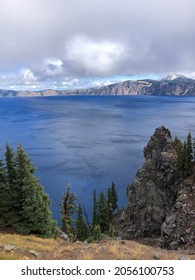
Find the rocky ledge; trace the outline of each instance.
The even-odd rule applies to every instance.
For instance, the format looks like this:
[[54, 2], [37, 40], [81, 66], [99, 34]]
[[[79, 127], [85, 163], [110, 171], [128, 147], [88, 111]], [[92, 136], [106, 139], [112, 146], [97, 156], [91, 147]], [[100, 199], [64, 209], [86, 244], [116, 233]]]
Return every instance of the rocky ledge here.
[[177, 154], [174, 141], [169, 130], [163, 127], [157, 128], [155, 132], [144, 149], [145, 162], [141, 168], [137, 173], [132, 185], [128, 186], [127, 193], [128, 199], [128, 203], [125, 209], [117, 214], [115, 220], [115, 231], [118, 236], [125, 239], [130, 239], [150, 237], [159, 237], [162, 247], [173, 249], [185, 248], [195, 244], [195, 182], [193, 175], [185, 179], [178, 178], [177, 173]]

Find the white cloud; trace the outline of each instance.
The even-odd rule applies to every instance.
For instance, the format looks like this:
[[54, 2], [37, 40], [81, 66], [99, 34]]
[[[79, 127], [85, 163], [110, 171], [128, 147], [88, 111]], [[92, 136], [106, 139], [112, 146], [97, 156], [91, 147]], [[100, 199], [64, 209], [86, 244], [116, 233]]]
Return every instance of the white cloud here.
[[75, 70], [84, 72], [88, 75], [102, 75], [114, 73], [118, 65], [125, 57], [125, 47], [120, 43], [103, 40], [102, 41], [98, 40], [93, 40], [88, 38], [84, 36], [77, 36], [66, 43], [65, 61], [69, 64], [70, 69], [71, 68]]
[[46, 58], [45, 60], [45, 64], [48, 66], [52, 66], [58, 68], [62, 67], [63, 65], [63, 64], [62, 60], [54, 58]]
[[[195, 63], [195, 19], [194, 15], [195, 5], [195, 0], [137, 0], [85, 0], [79, 1], [71, 0], [0, 0], [0, 36], [1, 40], [0, 49], [0, 72], [14, 72], [21, 64], [25, 68], [31, 70], [38, 81], [53, 78], [71, 76], [80, 78], [93, 76], [104, 77], [110, 75], [142, 75], [154, 73], [158, 75], [171, 72], [193, 72]], [[30, 72], [26, 78], [33, 81], [33, 77]]]
[[53, 58], [46, 58], [44, 61], [44, 66], [43, 66], [41, 75], [44, 76], [52, 77], [53, 76], [58, 76], [63, 74], [63, 61], [61, 59]]
[[20, 75], [23, 81], [26, 82], [35, 82], [37, 79], [34, 74], [30, 69], [22, 69], [20, 73]]
[[65, 80], [62, 80], [62, 86], [65, 88], [69, 89], [73, 88], [78, 87], [80, 86], [80, 82], [79, 79], [70, 77], [71, 78], [67, 78], [66, 76]]
[[183, 72], [179, 73], [182, 74], [184, 76], [191, 78], [191, 79], [195, 79], [195, 71], [193, 72]]

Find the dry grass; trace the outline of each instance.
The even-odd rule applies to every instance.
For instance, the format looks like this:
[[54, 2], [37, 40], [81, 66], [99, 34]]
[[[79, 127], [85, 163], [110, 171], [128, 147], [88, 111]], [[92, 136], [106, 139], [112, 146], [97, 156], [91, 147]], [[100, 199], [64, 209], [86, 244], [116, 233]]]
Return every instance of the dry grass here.
[[137, 246], [133, 246], [135, 247], [131, 250], [131, 259], [134, 260], [138, 260], [142, 259], [143, 256], [145, 252], [144, 246], [139, 244]]
[[45, 250], [51, 253], [56, 245], [56, 243], [54, 239], [45, 239], [41, 238], [31, 235], [26, 236], [22, 236], [18, 234], [0, 234], [0, 245], [10, 244], [20, 248], [20, 249], [35, 250], [40, 251]]
[[108, 252], [114, 256], [112, 257], [118, 260], [125, 260], [129, 258], [128, 256], [128, 252], [125, 250], [124, 249], [120, 243], [116, 242], [112, 242], [112, 243], [108, 248]]
[[[25, 260], [29, 259], [58, 260], [124, 260], [148, 260], [153, 259], [156, 254], [160, 255], [160, 259], [169, 260], [173, 260], [181, 258], [195, 259], [195, 255], [190, 255], [186, 252], [182, 252], [162, 250], [159, 248], [143, 245], [133, 241], [124, 241], [108, 240], [97, 243], [85, 244], [81, 242], [71, 243], [65, 241], [60, 238], [54, 239], [46, 239], [30, 235], [26, 236], [22, 236], [18, 234], [4, 233], [0, 233], [0, 260]], [[16, 246], [16, 249], [11, 251], [6, 251], [3, 246], [8, 244]], [[37, 256], [31, 252], [31, 250], [35, 251], [39, 254]]]
[[90, 252], [86, 252], [88, 251], [84, 252], [79, 255], [78, 254], [77, 260], [93, 260], [94, 258], [94, 254]]
[[0, 254], [0, 260], [17, 260], [18, 258], [15, 254], [14, 256], [12, 252], [8, 254], [7, 252], [3, 252], [1, 253]]

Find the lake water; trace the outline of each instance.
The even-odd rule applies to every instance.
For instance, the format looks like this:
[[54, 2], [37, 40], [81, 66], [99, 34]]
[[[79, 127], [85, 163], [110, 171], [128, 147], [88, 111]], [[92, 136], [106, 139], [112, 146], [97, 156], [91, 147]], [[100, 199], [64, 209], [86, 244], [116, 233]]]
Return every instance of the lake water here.
[[0, 98], [0, 146], [2, 155], [7, 142], [15, 148], [21, 143], [28, 153], [32, 161], [37, 167], [36, 175], [40, 178], [41, 183], [52, 200], [52, 210], [54, 218], [60, 220], [60, 209], [59, 205], [67, 182], [71, 182], [73, 191], [77, 193], [78, 199], [85, 207], [89, 215], [91, 210], [93, 189], [96, 188], [99, 192], [110, 187], [113, 180], [116, 184], [120, 206], [126, 205], [126, 186], [131, 183], [138, 169], [143, 162], [143, 148], [157, 127], [163, 125], [171, 130], [172, 136], [176, 135], [183, 140], [190, 130], [195, 137], [195, 97], [159, 97], [137, 96], [83, 97], [54, 97], [32, 98]]

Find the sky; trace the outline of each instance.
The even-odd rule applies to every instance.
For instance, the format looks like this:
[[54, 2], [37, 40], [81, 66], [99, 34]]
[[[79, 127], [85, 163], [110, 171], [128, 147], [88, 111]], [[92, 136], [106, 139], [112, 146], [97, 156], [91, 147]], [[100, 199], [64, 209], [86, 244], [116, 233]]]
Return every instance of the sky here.
[[195, 79], [195, 0], [189, 0], [13, 0], [0, 0], [0, 88], [24, 90], [38, 90], [46, 88], [65, 89], [100, 86], [128, 79], [151, 78], [159, 79], [171, 74], [179, 73]]

